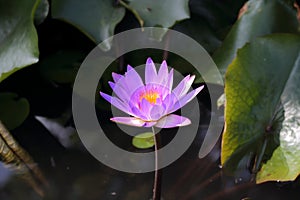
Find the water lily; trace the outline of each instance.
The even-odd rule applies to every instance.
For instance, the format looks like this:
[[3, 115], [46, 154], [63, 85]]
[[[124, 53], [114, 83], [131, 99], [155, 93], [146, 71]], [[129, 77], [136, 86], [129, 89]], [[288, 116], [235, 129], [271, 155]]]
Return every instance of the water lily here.
[[116, 96], [111, 96], [100, 91], [101, 96], [117, 108], [122, 111], [130, 115], [129, 117], [114, 117], [110, 119], [115, 122], [133, 126], [144, 127], [150, 127], [169, 128], [188, 125], [192, 123], [188, 118], [174, 114], [171, 114], [185, 105], [189, 102], [202, 90], [204, 86], [199, 87], [189, 92], [189, 90], [196, 76], [186, 76], [172, 91], [173, 83], [173, 69], [169, 70], [166, 61], [163, 61], [157, 73], [154, 62], [149, 57], [146, 62], [145, 73], [145, 84], [137, 72], [129, 65], [127, 67], [127, 71], [124, 76], [113, 72], [112, 75], [114, 82], [108, 82]]

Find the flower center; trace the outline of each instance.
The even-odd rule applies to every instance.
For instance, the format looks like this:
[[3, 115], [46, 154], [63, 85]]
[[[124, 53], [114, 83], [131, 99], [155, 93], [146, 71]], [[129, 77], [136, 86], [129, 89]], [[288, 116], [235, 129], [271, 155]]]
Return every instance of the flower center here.
[[142, 99], [146, 99], [149, 103], [153, 104], [157, 104], [156, 103], [158, 97], [159, 99], [160, 95], [157, 91], [153, 90], [147, 90], [143, 92], [142, 92], [139, 97], [140, 101], [142, 101]]

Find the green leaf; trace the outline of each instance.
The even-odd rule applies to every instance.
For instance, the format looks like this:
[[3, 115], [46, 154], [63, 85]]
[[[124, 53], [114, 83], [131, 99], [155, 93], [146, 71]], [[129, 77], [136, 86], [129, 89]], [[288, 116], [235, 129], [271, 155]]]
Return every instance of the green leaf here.
[[24, 98], [19, 98], [17, 94], [11, 93], [0, 93], [0, 119], [6, 127], [10, 130], [11, 130], [17, 127], [22, 124], [29, 114], [29, 102]]
[[78, 51], [72, 50], [62, 50], [60, 51], [48, 56], [44, 59], [40, 61], [40, 69], [42, 76], [49, 80], [59, 83], [73, 83], [75, 79], [78, 70], [80, 66], [86, 55], [83, 53]]
[[144, 25], [147, 26], [151, 27], [156, 26], [168, 28], [174, 25], [176, 21], [178, 21], [189, 18], [190, 17], [189, 12], [188, 4], [188, 0], [167, 0], [163, 1], [155, 0], [151, 1], [143, 0], [130, 0], [129, 2], [129, 6], [136, 10], [144, 21]]
[[38, 62], [39, 51], [38, 50], [38, 40], [36, 31], [33, 23], [34, 13], [38, 4], [38, 0], [30, 0], [24, 1], [12, 0], [10, 1], [0, 0], [0, 47], [1, 45], [0, 54], [0, 82], [16, 71], [24, 67], [32, 64]]
[[154, 146], [154, 134], [151, 132], [144, 132], [146, 133], [142, 133], [134, 137], [132, 141], [133, 146], [135, 146], [137, 148], [141, 149], [145, 149], [150, 148]]
[[[128, 6], [124, 3], [121, 5], [124, 5], [137, 16], [141, 26], [152, 27], [157, 27], [170, 28], [178, 21], [189, 18], [190, 16], [188, 4], [188, 0], [166, 0], [162, 1], [158, 0], [154, 0], [150, 1], [146, 0], [129, 0]], [[159, 33], [153, 33], [153, 38], [160, 40], [166, 32], [161, 32]]]
[[[125, 9], [116, 7], [113, 6], [113, 1], [109, 0], [91, 0], [87, 1], [77, 0], [52, 0], [52, 10], [51, 12], [53, 17], [60, 19], [69, 23], [76, 27], [85, 34], [93, 41], [96, 43], [99, 43], [108, 38], [113, 36], [114, 32], [115, 26], [121, 21], [125, 14]], [[111, 42], [107, 42], [100, 47], [104, 50], [109, 50], [111, 46]]]
[[[279, 144], [278, 140], [280, 136], [280, 145], [273, 155], [284, 165], [276, 164], [277, 168], [273, 166], [278, 173], [285, 174], [286, 177], [278, 175], [276, 180], [292, 180], [300, 171], [300, 148], [299, 126], [300, 122], [299, 113], [299, 103], [300, 95], [297, 86], [299, 83], [299, 72], [295, 73], [299, 67], [294, 64], [297, 59], [299, 66], [300, 36], [289, 34], [275, 34], [265, 37], [255, 39], [252, 43], [248, 43], [238, 51], [237, 56], [228, 68], [225, 77], [226, 84], [225, 89], [226, 100], [225, 105], [225, 127], [222, 140], [221, 163], [229, 172], [233, 172], [242, 158], [247, 155], [256, 155], [258, 162], [258, 169], [260, 165], [260, 160], [264, 162], [269, 159], [273, 151]], [[281, 151], [280, 149], [286, 150], [276, 157], [276, 152]], [[264, 167], [260, 173], [265, 173], [267, 167]], [[285, 154], [287, 152], [292, 153], [295, 157], [291, 155]], [[289, 173], [282, 172], [286, 169]], [[258, 175], [259, 181], [262, 175]], [[264, 181], [273, 179], [266, 178]], [[293, 177], [288, 175], [293, 173]]]
[[284, 120], [282, 126], [283, 127], [280, 133], [280, 146], [276, 149], [271, 158], [266, 164], [264, 164], [261, 170], [257, 176], [257, 183], [261, 183], [266, 181], [275, 180], [285, 181], [294, 180], [300, 173], [300, 92], [299, 88], [300, 82], [300, 54], [294, 67], [286, 84], [281, 97], [281, 101], [283, 105], [284, 111]]
[[247, 10], [241, 17], [234, 25], [224, 41], [224, 42], [220, 48], [213, 56], [214, 61], [220, 70], [224, 75], [228, 66], [232, 61], [236, 55], [237, 50], [242, 47], [246, 43], [256, 38], [256, 37], [266, 35], [272, 33], [298, 33], [298, 23], [295, 10], [287, 5], [281, 0], [250, 0], [247, 4]]

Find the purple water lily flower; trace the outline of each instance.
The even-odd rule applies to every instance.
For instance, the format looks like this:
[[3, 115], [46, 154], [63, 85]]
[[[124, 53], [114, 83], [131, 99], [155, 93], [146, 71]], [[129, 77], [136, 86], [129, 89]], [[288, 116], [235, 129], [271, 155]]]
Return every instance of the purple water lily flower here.
[[109, 84], [116, 95], [116, 97], [110, 96], [100, 91], [101, 96], [117, 108], [131, 116], [129, 117], [114, 117], [110, 119], [115, 122], [133, 126], [144, 127], [151, 127], [153, 126], [161, 128], [169, 128], [188, 125], [192, 122], [187, 118], [182, 116], [171, 114], [185, 105], [189, 102], [202, 90], [204, 86], [199, 87], [188, 93], [188, 91], [192, 84], [196, 76], [186, 76], [172, 91], [173, 81], [173, 69], [171, 69], [169, 73], [166, 61], [163, 61], [158, 72], [157, 72], [154, 64], [151, 58], [148, 58], [146, 63], [145, 74], [145, 85], [138, 73], [129, 65], [127, 67], [127, 71], [124, 76], [113, 72], [112, 75], [114, 82], [109, 82]]

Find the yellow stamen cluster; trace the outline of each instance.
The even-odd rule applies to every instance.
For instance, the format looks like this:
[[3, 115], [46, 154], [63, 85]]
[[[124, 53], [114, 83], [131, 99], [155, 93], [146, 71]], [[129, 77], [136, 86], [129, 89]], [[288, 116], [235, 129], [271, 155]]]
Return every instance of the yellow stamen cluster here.
[[140, 101], [142, 101], [142, 99], [146, 99], [149, 103], [154, 104], [156, 104], [157, 98], [161, 97], [160, 96], [158, 92], [154, 90], [147, 90], [149, 91], [142, 92], [140, 95]]

